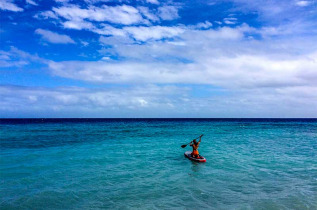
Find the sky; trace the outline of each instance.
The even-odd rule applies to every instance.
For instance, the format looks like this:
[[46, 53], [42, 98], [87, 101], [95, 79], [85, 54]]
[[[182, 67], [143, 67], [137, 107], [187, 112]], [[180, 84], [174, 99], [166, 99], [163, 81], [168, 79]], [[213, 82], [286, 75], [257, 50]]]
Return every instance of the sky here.
[[177, 118], [251, 118], [255, 117], [294, 118], [317, 118], [317, 0], [183, 0], [174, 1], [146, 0], [80, 0], [0, 0], [0, 118], [44, 117], [90, 117], [111, 118], [115, 117], [132, 118], [164, 117]]

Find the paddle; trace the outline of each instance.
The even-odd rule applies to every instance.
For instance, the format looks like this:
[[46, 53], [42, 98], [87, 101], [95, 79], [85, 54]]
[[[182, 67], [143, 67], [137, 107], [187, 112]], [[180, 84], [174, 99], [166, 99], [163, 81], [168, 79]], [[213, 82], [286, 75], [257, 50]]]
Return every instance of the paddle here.
[[180, 146], [183, 148], [184, 148], [194, 140], [195, 140], [203, 136], [203, 134], [198, 137], [194, 139], [190, 142], [187, 144]]

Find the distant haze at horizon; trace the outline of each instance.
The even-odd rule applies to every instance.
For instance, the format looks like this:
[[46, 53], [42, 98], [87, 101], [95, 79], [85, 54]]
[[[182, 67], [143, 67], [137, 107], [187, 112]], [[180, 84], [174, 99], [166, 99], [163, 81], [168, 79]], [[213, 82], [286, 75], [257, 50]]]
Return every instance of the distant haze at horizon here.
[[95, 0], [73, 1], [5, 0], [0, 3], [1, 17], [0, 44], [0, 118], [171, 118], [317, 118], [317, 2], [310, 0], [255, 1], [241, 0], [215, 1], [208, 0], [204, 1], [159, 1], [155, 0], [133, 1], [111, 1]]

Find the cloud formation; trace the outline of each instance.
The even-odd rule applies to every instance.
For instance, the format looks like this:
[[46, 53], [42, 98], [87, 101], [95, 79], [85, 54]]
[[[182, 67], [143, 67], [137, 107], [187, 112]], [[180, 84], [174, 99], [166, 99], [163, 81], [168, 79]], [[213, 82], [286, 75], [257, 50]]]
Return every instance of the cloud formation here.
[[[0, 112], [2, 117], [12, 116], [17, 117], [23, 115], [27, 117], [34, 117], [34, 113], [41, 114], [42, 117], [130, 117], [136, 116], [143, 117], [255, 117], [316, 117], [317, 115], [313, 108], [317, 106], [317, 101], [312, 101], [311, 98], [316, 98], [317, 88], [312, 89], [304, 86], [299, 88], [285, 88], [273, 90], [269, 89], [238, 90], [228, 95], [214, 95], [215, 90], [209, 89], [209, 96], [199, 97], [191, 95], [193, 87], [162, 86], [150, 85], [145, 86], [138, 86], [126, 88], [121, 87], [104, 89], [93, 89], [74, 87], [45, 88], [41, 87], [7, 86], [0, 86]], [[235, 111], [239, 108], [239, 112]]]
[[[114, 27], [109, 24], [114, 24], [126, 26], [133, 25], [134, 28], [135, 25], [142, 26], [160, 22], [161, 20], [170, 21], [179, 18], [178, 11], [178, 7], [169, 5], [165, 5], [150, 9], [149, 7], [141, 6], [135, 7], [123, 4], [116, 6], [110, 6], [104, 5], [100, 7], [95, 6], [92, 4], [86, 8], [82, 8], [81, 6], [73, 4], [68, 4], [58, 7], [53, 7], [51, 11], [43, 11], [33, 16], [38, 19], [50, 19], [48, 18], [59, 20], [60, 24], [66, 29], [87, 30], [100, 34], [106, 35], [109, 27], [115, 28], [119, 30], [123, 29], [119, 26]], [[89, 3], [95, 3], [94, 1]]]
[[107, 21], [108, 22], [120, 24], [127, 25], [138, 23], [143, 23], [144, 21], [141, 15], [137, 9], [131, 6], [126, 5], [118, 6], [109, 6], [103, 5], [102, 7], [98, 7], [92, 6], [87, 9], [83, 9], [76, 5], [72, 5], [70, 6], [65, 6], [57, 8], [52, 9], [57, 15], [70, 21], [81, 22], [87, 20], [101, 22]]
[[[255, 1], [238, 0], [222, 1], [187, 1], [181, 2], [149, 0], [142, 0], [133, 2], [126, 0], [110, 2], [105, 0], [87, 0], [79, 2], [64, 0], [58, 0], [51, 2], [28, 0], [24, 2], [6, 1], [1, 2], [0, 7], [5, 14], [1, 40], [0, 63], [5, 72], [13, 71], [1, 78], [7, 85], [0, 86], [0, 111], [1, 115], [11, 116], [19, 112], [29, 116], [38, 114], [42, 116], [50, 112], [52, 116], [63, 116], [68, 113], [73, 117], [79, 116], [86, 117], [92, 116], [137, 117], [143, 116], [154, 117], [240, 117], [308, 117], [317, 116], [316, 106], [317, 78], [317, 13], [312, 6], [312, 1], [267, 1], [263, 0]], [[16, 72], [26, 75], [25, 68], [34, 69], [41, 79], [23, 79]], [[23, 23], [18, 13], [14, 12], [25, 11]], [[23, 30], [25, 40], [20, 38]], [[54, 45], [46, 43], [61, 44], [66, 45]]]
[[37, 29], [36, 28], [35, 33], [41, 35], [43, 40], [44, 40], [51, 43], [56, 44], [75, 44], [75, 41], [69, 37], [69, 36], [56, 33], [48, 30], [41, 29]]
[[30, 4], [34, 6], [38, 6], [38, 3], [34, 2], [36, 1], [30, 0], [26, 0], [26, 3]]
[[0, 3], [0, 8], [1, 10], [5, 10], [15, 12], [22, 12], [24, 9], [17, 6], [16, 4], [12, 3], [12, 1], [8, 0], [1, 0]]
[[[258, 55], [241, 55], [233, 58], [216, 56], [212, 58], [202, 55], [197, 62], [186, 63], [146, 62], [134, 62], [136, 61], [118, 62], [113, 61], [83, 62], [74, 61], [66, 62], [50, 62], [49, 67], [55, 75], [72, 79], [101, 83], [139, 83], [186, 84], [206, 84], [229, 88], [250, 88], [265, 87], [269, 88], [295, 86], [316, 86], [317, 82], [315, 70], [317, 66], [316, 52], [303, 59], [300, 58], [280, 59], [271, 58]], [[311, 77], [303, 77], [310, 72]]]
[[171, 20], [179, 18], [178, 11], [177, 7], [173, 6], [163, 6], [158, 8], [158, 13], [161, 19], [162, 18], [164, 20]]
[[46, 63], [46, 60], [36, 55], [33, 55], [29, 53], [23, 51], [11, 46], [9, 51], [0, 51], [0, 68], [11, 67], [21, 67], [29, 64], [33, 62], [44, 63]]
[[305, 7], [311, 4], [311, 2], [309, 1], [298, 1], [297, 0], [296, 5], [303, 7]]
[[154, 26], [150, 27], [127, 27], [123, 28], [123, 32], [124, 31], [135, 39], [141, 41], [145, 41], [153, 39], [154, 40], [159, 40], [165, 38], [171, 38], [183, 33], [184, 30], [180, 27], [171, 27], [157, 26]]
[[51, 114], [62, 114], [69, 113], [65, 116], [71, 116], [75, 113], [82, 112], [97, 114], [101, 111], [104, 113], [103, 116], [108, 116], [112, 113], [118, 116], [123, 116], [131, 111], [141, 111], [147, 108], [150, 115], [151, 110], [163, 108], [167, 110], [175, 110], [174, 104], [186, 97], [185, 88], [180, 88], [173, 86], [166, 86], [162, 87], [151, 85], [146, 86], [142, 86], [130, 88], [91, 89], [75, 87], [45, 88], [14, 86], [0, 86], [0, 95], [2, 99], [0, 103], [0, 113], [5, 110], [12, 112], [23, 109], [27, 113], [31, 113], [35, 111], [40, 112], [48, 111], [47, 116]]

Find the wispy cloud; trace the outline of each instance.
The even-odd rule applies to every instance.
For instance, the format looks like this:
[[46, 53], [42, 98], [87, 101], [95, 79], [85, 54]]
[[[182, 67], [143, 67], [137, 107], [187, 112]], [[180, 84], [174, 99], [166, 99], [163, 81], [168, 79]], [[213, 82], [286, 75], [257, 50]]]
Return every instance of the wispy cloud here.
[[140, 10], [140, 11], [142, 15], [143, 15], [149, 20], [153, 22], [156, 22], [160, 20], [160, 18], [158, 17], [159, 16], [154, 13], [156, 12], [150, 11], [151, 10], [147, 7], [141, 6], [137, 8]]
[[228, 18], [224, 18], [223, 22], [226, 24], [236, 24], [237, 22], [237, 18], [230, 17]]
[[35, 2], [36, 1], [30, 0], [26, 0], [26, 3], [30, 4], [34, 6], [37, 6], [39, 4]]
[[[269, 1], [263, 0], [254, 1], [238, 0], [231, 0], [231, 2], [235, 2], [235, 6], [232, 11], [252, 13], [258, 15], [258, 21], [260, 21], [270, 25], [276, 25], [274, 26], [282, 25], [286, 23], [290, 23], [294, 21], [311, 21], [316, 22], [311, 19], [311, 14], [316, 14], [316, 10], [315, 7], [306, 7], [311, 4], [311, 1], [302, 1], [276, 0]], [[298, 10], [298, 6], [304, 7], [308, 10]]]
[[50, 11], [44, 11], [40, 12], [34, 15], [33, 17], [39, 19], [47, 19], [51, 18], [54, 19], [58, 19], [58, 17], [54, 12]]
[[106, 24], [102, 24], [100, 28], [97, 29], [97, 28], [92, 29], [92, 31], [101, 35], [105, 35], [120, 36], [126, 36], [126, 32], [124, 30], [116, 28], [110, 25]]
[[159, 15], [161, 19], [166, 20], [171, 20], [179, 18], [178, 12], [178, 8], [175, 6], [163, 6], [158, 8], [158, 15]]
[[[137, 25], [139, 26], [150, 25], [153, 23], [158, 23], [162, 20], [173, 20], [179, 18], [178, 11], [178, 7], [174, 6], [162, 6], [155, 9], [150, 9], [149, 7], [141, 6], [135, 7], [127, 5], [113, 6], [106, 6], [98, 7], [91, 5], [86, 8], [82, 8], [78, 5], [71, 4], [67, 4], [60, 7], [53, 7], [52, 11], [48, 11], [40, 12], [33, 17], [40, 19], [46, 19], [50, 18], [55, 19], [59, 19], [59, 21], [64, 28], [79, 30], [87, 30], [104, 35], [109, 33], [110, 24], [129, 25]], [[115, 28], [112, 25], [111, 28]]]
[[303, 7], [305, 7], [311, 4], [311, 1], [298, 1], [297, 0], [296, 5]]
[[62, 23], [63, 27], [69, 29], [81, 30], [85, 29], [94, 31], [95, 30], [96, 30], [95, 26], [90, 22], [82, 20], [69, 20], [71, 21], [66, 21]]
[[144, 27], [140, 26], [142, 27], [126, 27], [122, 29], [135, 39], [141, 41], [145, 41], [153, 39], [155, 40], [159, 40], [163, 38], [171, 38], [176, 36], [184, 32], [184, 30], [180, 27], [170, 27], [158, 26]]
[[75, 44], [75, 41], [68, 36], [66, 35], [60, 34], [47, 30], [42, 29], [38, 29], [34, 32], [37, 34], [41, 35], [43, 40], [47, 41], [51, 43], [58, 44]]
[[0, 67], [4, 68], [9, 67], [19, 67], [27, 65], [31, 63], [32, 62], [46, 63], [46, 60], [42, 58], [41, 58], [37, 55], [33, 55], [29, 53], [23, 51], [11, 46], [9, 51], [0, 51]]
[[201, 29], [207, 29], [212, 27], [214, 25], [208, 21], [204, 21], [206, 22], [201, 22], [196, 24], [194, 27], [194, 28]]
[[145, 0], [149, 3], [155, 4], [159, 4], [159, 1], [157, 0]]
[[131, 6], [126, 5], [118, 6], [106, 6], [98, 7], [92, 6], [87, 9], [83, 9], [75, 5], [65, 6], [57, 8], [53, 8], [53, 11], [59, 16], [71, 21], [81, 21], [85, 20], [96, 21], [100, 22], [107, 21], [113, 23], [128, 25], [138, 23], [143, 23], [144, 21], [141, 15], [137, 9]]
[[13, 1], [7, 0], [1, 0], [0, 3], [0, 8], [1, 10], [5, 10], [15, 12], [22, 12], [24, 9], [20, 7], [19, 7], [15, 4], [11, 2]]

